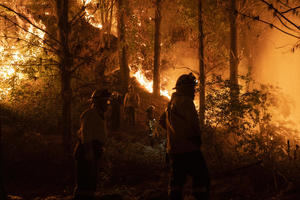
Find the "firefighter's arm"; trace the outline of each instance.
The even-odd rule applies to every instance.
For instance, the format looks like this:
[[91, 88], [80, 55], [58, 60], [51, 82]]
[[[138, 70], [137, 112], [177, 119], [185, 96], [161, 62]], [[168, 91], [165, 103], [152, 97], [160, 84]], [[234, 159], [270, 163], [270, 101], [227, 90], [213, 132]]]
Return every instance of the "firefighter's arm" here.
[[164, 128], [165, 130], [166, 128], [166, 112], [168, 111], [164, 111], [162, 115], [160, 117], [159, 122], [160, 126]]
[[86, 155], [84, 155], [86, 159], [90, 160], [94, 158], [93, 150], [91, 130], [91, 120], [88, 115], [85, 115], [83, 118], [82, 116], [81, 123], [82, 141], [85, 154]]
[[124, 98], [123, 107], [123, 112], [125, 113], [126, 112], [126, 108], [128, 99], [128, 93], [126, 93]]
[[141, 105], [140, 104], [140, 97], [138, 93], [136, 93], [137, 102], [137, 106]]
[[78, 130], [77, 135], [83, 145], [84, 141], [85, 143], [85, 131], [87, 126], [85, 116], [83, 113], [80, 118], [80, 129]]
[[199, 121], [198, 115], [197, 111], [193, 102], [191, 101], [192, 102], [188, 102], [187, 105], [186, 112], [187, 110], [186, 116], [188, 120], [192, 129], [192, 131], [191, 140], [195, 142], [196, 144], [200, 146], [202, 143], [201, 137], [201, 133]]
[[127, 103], [128, 93], [126, 93], [124, 99], [124, 107], [125, 107]]
[[76, 140], [81, 143], [82, 143], [83, 139], [82, 129], [80, 128], [76, 133]]

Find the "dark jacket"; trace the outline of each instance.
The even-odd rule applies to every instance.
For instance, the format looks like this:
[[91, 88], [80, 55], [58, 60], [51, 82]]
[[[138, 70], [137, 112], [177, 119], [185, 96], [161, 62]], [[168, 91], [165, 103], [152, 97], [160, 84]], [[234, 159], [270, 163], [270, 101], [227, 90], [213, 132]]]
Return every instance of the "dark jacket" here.
[[106, 121], [105, 121], [104, 117], [101, 116], [95, 108], [91, 108], [87, 110], [81, 115], [80, 124], [80, 129], [78, 132], [78, 136], [80, 141], [77, 147], [75, 147], [75, 158], [82, 156], [87, 160], [96, 159], [100, 156], [97, 155], [102, 152], [102, 149], [106, 141], [107, 135]]
[[160, 122], [161, 120], [161, 125], [166, 127], [167, 133], [167, 149], [168, 153], [173, 154], [184, 153], [189, 152], [200, 151], [201, 143], [201, 133], [199, 125], [199, 121], [197, 111], [193, 102], [193, 98], [186, 95], [175, 92], [172, 97], [165, 112], [162, 116]]

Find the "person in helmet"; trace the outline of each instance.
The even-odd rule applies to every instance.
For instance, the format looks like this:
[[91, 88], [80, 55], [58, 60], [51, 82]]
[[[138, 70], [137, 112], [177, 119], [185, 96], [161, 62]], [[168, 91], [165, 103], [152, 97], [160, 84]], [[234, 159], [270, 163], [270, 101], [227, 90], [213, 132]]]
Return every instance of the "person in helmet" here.
[[201, 130], [199, 124], [198, 114], [193, 101], [195, 96], [195, 88], [197, 84], [197, 81], [194, 75], [192, 73], [181, 75], [178, 79], [175, 86], [176, 92], [173, 93], [170, 101], [166, 110], [162, 115], [160, 119], [160, 123], [167, 131], [167, 152], [169, 161], [168, 165], [170, 170], [169, 191], [168, 190], [169, 200], [183, 200], [183, 188], [186, 181], [187, 175], [191, 175], [193, 182], [192, 188], [194, 197], [198, 200], [209, 199], [209, 178], [207, 166], [201, 151]]
[[154, 145], [154, 143], [155, 137], [159, 136], [157, 134], [156, 120], [154, 114], [155, 107], [151, 105], [152, 106], [149, 106], [146, 110], [147, 122], [147, 126], [148, 130], [147, 130], [150, 146], [153, 147]]
[[128, 91], [125, 95], [124, 100], [124, 111], [128, 125], [133, 126], [135, 126], [136, 116], [136, 111], [139, 106], [140, 102], [140, 98], [138, 93], [136, 91], [134, 86], [132, 85], [130, 85], [128, 89]]
[[111, 126], [110, 128], [114, 131], [115, 131], [119, 130], [121, 122], [121, 106], [123, 102], [122, 100], [122, 96], [119, 92], [115, 91], [112, 93], [111, 100], [111, 114], [110, 118], [111, 122]]
[[97, 182], [97, 173], [98, 169], [97, 164], [102, 154], [107, 135], [105, 116], [105, 113], [108, 107], [109, 101], [111, 94], [107, 89], [100, 89], [93, 92], [90, 99], [91, 103], [90, 108], [85, 111], [81, 114], [80, 121], [80, 129], [78, 132], [78, 139], [79, 141], [77, 147], [75, 148], [76, 170], [76, 177], [77, 181], [76, 186], [74, 192], [74, 200], [94, 199], [94, 194], [96, 190]]

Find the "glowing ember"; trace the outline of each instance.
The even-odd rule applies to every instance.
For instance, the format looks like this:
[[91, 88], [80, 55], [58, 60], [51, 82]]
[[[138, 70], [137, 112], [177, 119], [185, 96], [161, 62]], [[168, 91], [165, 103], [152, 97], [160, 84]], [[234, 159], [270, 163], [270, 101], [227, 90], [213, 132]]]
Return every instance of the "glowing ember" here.
[[9, 66], [2, 66], [1, 68], [0, 75], [0, 79], [5, 80], [3, 81], [7, 80], [14, 75], [15, 71], [14, 69]]
[[86, 13], [86, 14], [85, 18], [88, 23], [93, 26], [97, 28], [102, 29], [103, 27], [101, 23], [94, 22], [94, 15], [90, 14], [87, 10]]
[[[141, 70], [139, 70], [132, 75], [133, 76], [137, 79], [137, 80], [145, 89], [151, 93], [153, 92], [153, 81], [149, 81], [143, 74]], [[160, 90], [160, 94], [163, 96], [167, 97], [169, 99], [171, 98], [168, 91], [166, 90]]]
[[[0, 59], [1, 63], [6, 63], [1, 65], [0, 66], [0, 81], [1, 85], [0, 92], [0, 100], [3, 95], [8, 96], [11, 90], [10, 79], [13, 78], [18, 81], [24, 79], [25, 75], [20, 71], [20, 65], [27, 62], [31, 58], [38, 58], [42, 51], [41, 49], [36, 49], [32, 51], [26, 51], [26, 53], [21, 53], [23, 46], [12, 46], [8, 47], [0, 46]], [[26, 31], [21, 30], [18, 34], [20, 38], [24, 38], [29, 41], [35, 35], [39, 37], [37, 39], [41, 46], [43, 46], [43, 40], [45, 36], [45, 31], [41, 31], [46, 29], [46, 27], [41, 21], [37, 22], [32, 18], [32, 22], [38, 27], [42, 29], [35, 28], [31, 23]]]
[[[21, 62], [24, 62], [25, 60], [24, 56], [17, 50], [15, 50], [13, 57], [12, 55], [13, 60], [6, 64], [8, 65], [3, 65], [1, 66], [0, 75], [0, 80], [2, 81], [6, 81], [14, 76], [18, 78], [19, 80], [24, 78], [24, 74], [21, 73], [16, 71], [17, 66], [14, 67], [14, 65], [16, 65]], [[5, 60], [5, 58], [7, 55], [5, 53], [1, 52], [0, 56], [0, 60]], [[11, 47], [14, 49], [14, 46]], [[3, 47], [0, 48], [1, 49], [3, 49]], [[8, 87], [7, 89], [9, 89]], [[2, 89], [3, 91], [3, 88]]]
[[82, 3], [85, 5], [89, 4], [89, 2], [90, 4], [92, 0], [82, 0]]
[[[34, 26], [30, 24], [30, 26], [28, 30], [28, 32], [32, 33], [38, 36], [42, 39], [44, 39], [45, 34], [46, 33], [38, 29], [34, 28]], [[39, 27], [41, 27], [43, 29], [47, 28], [41, 23], [39, 23]], [[26, 36], [27, 39], [31, 37], [29, 34]]]
[[[96, 17], [85, 8], [84, 10], [85, 14], [85, 18], [88, 23], [97, 28], [102, 29], [103, 27], [104, 26], [100, 23], [96, 22], [98, 20], [95, 20]], [[91, 3], [96, 3], [91, 1], [94, 1], [92, 0], [82, 0], [82, 4], [86, 7], [87, 5]]]

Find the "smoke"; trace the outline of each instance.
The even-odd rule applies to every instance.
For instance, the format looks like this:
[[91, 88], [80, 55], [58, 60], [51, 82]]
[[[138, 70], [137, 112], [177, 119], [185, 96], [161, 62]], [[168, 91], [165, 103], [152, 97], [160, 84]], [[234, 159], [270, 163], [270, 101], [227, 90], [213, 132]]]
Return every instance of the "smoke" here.
[[278, 87], [282, 89], [283, 95], [279, 100], [277, 110], [285, 120], [290, 120], [296, 122], [298, 125], [300, 121], [300, 55], [300, 49], [297, 49], [293, 52], [292, 50], [298, 39], [286, 35], [276, 30], [271, 29], [263, 35], [262, 39], [259, 43], [258, 47], [254, 56], [254, 63], [253, 76], [256, 81], [267, 84], [271, 84]]
[[193, 48], [188, 46], [190, 45], [186, 42], [177, 42], [172, 48], [171, 50], [168, 50], [168, 52], [162, 56], [164, 59], [168, 60], [170, 66], [165, 68], [162, 70], [161, 75], [161, 81], [162, 87], [168, 90], [170, 95], [173, 91], [175, 91], [171, 89], [174, 88], [176, 83], [176, 81], [180, 75], [185, 74], [192, 72], [197, 78], [198, 76], [199, 67], [198, 56], [198, 49]]
[[[254, 48], [252, 76], [256, 82], [273, 85], [275, 87], [279, 87], [282, 93], [282, 94], [276, 101], [277, 104], [275, 113], [277, 113], [276, 118], [283, 121], [291, 121], [295, 124], [300, 123], [300, 49], [296, 49], [293, 53], [292, 49], [298, 40], [273, 29], [266, 29], [268, 30], [262, 33]], [[190, 47], [188, 43], [182, 42], [177, 42], [172, 49], [165, 53], [164, 53], [162, 57], [170, 62], [170, 66], [161, 71], [161, 79], [162, 87], [168, 90], [170, 94], [175, 91], [171, 89], [175, 86], [177, 78], [181, 75], [185, 73], [198, 72], [198, 49]], [[239, 75], [245, 75], [248, 71], [247, 64], [242, 61], [239, 66]], [[228, 76], [228, 71], [226, 70], [221, 72], [224, 76]], [[194, 75], [198, 76], [198, 74], [194, 73]]]

